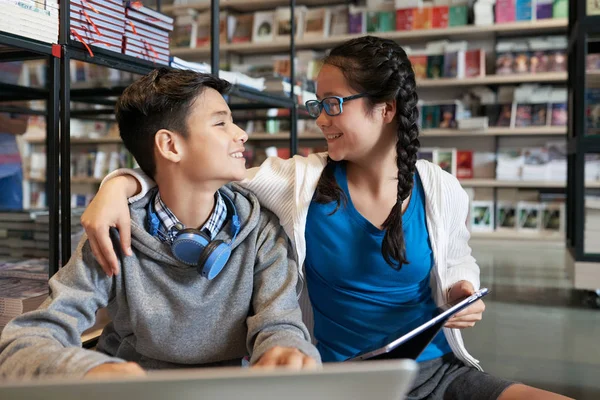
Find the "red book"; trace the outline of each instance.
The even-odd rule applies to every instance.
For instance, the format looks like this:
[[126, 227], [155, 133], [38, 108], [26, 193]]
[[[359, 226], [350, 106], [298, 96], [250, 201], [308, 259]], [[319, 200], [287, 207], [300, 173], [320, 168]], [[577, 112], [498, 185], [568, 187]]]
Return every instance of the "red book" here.
[[447, 28], [448, 26], [449, 10], [449, 6], [437, 6], [433, 7], [432, 14], [432, 28]]
[[398, 31], [409, 30], [413, 30], [413, 9], [397, 9], [396, 12], [396, 30]]
[[485, 51], [482, 49], [478, 49], [474, 50], [469, 50], [465, 52], [465, 77], [481, 77], [485, 76]]
[[473, 151], [457, 151], [457, 179], [473, 179]]

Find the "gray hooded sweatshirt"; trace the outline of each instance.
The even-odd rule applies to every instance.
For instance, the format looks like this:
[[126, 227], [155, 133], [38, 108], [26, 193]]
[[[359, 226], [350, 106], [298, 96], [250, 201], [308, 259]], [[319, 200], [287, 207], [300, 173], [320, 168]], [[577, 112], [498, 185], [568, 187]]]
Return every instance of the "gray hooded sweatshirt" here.
[[[0, 339], [0, 378], [30, 378], [47, 375], [82, 376], [92, 368], [107, 362], [135, 361], [146, 369], [152, 369], [240, 364], [243, 357], [249, 355], [251, 364], [256, 362], [264, 352], [275, 346], [293, 347], [320, 361], [318, 351], [310, 342], [310, 335], [303, 323], [296, 295], [298, 272], [288, 240], [277, 218], [270, 212], [261, 208], [255, 195], [232, 183], [220, 189], [234, 201], [242, 227], [233, 245], [230, 259], [219, 275], [211, 281], [200, 276], [195, 268], [180, 263], [173, 257], [169, 246], [149, 234], [145, 228], [147, 205], [156, 191], [151, 191], [142, 200], [131, 205], [133, 256], [127, 257], [120, 253], [116, 231], [110, 232], [120, 259], [121, 274], [109, 278], [93, 257], [88, 240], [84, 237], [67, 265], [50, 280], [51, 295], [38, 310], [17, 317], [6, 326]], [[96, 351], [81, 348], [80, 335], [94, 323], [96, 310], [107, 306], [112, 321], [102, 332]], [[228, 241], [232, 238], [229, 218], [215, 239]]]

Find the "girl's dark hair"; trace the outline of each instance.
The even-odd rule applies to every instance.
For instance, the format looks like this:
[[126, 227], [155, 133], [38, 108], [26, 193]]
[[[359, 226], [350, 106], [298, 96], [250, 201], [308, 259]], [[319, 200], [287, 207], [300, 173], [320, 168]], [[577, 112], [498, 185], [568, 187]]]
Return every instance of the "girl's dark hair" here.
[[[350, 40], [332, 49], [330, 53], [324, 60], [324, 64], [332, 65], [340, 69], [351, 87], [358, 93], [367, 93], [366, 100], [370, 111], [376, 103], [396, 100], [397, 140], [396, 144], [398, 176], [397, 201], [382, 226], [386, 230], [382, 246], [382, 254], [387, 263], [399, 270], [403, 264], [407, 264], [402, 224], [402, 203], [409, 195], [413, 187], [413, 178], [416, 168], [417, 153], [420, 145], [418, 138], [419, 132], [417, 124], [418, 117], [416, 85], [414, 73], [406, 52], [394, 41], [371, 36], [365, 36]], [[336, 162], [328, 158], [328, 163], [320, 178], [314, 200], [323, 204], [335, 201], [339, 205], [344, 193], [335, 181], [334, 173]]]

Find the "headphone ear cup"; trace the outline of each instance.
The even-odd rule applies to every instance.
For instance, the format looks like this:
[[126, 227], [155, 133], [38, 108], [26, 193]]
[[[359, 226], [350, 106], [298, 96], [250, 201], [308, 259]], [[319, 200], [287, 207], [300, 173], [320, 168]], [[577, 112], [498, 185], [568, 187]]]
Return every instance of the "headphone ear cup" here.
[[209, 237], [204, 233], [195, 229], [184, 229], [178, 233], [171, 246], [172, 253], [177, 260], [188, 265], [197, 265], [197, 262], [204, 252], [210, 241]]
[[221, 240], [210, 242], [203, 252], [198, 260], [198, 271], [201, 275], [209, 280], [211, 280], [219, 274], [227, 263], [231, 253], [231, 247]]

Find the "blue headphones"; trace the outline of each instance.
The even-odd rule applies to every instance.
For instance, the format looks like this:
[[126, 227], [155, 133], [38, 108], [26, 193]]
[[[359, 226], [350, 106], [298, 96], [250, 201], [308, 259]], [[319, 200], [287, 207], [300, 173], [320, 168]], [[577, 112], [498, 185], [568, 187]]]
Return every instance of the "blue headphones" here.
[[[231, 209], [232, 214], [231, 223], [231, 231], [232, 239], [227, 243], [221, 240], [211, 241], [209, 237], [203, 232], [199, 230], [191, 228], [184, 229], [178, 232], [171, 244], [171, 250], [174, 257], [179, 261], [188, 265], [196, 265], [198, 273], [209, 280], [214, 279], [222, 270], [226, 264], [231, 254], [231, 247], [240, 230], [240, 223], [234, 203], [227, 195], [221, 193], [226, 203], [228, 209]], [[149, 233], [153, 236], [162, 234], [159, 230], [160, 221], [154, 210], [152, 198], [148, 204], [147, 220]]]

